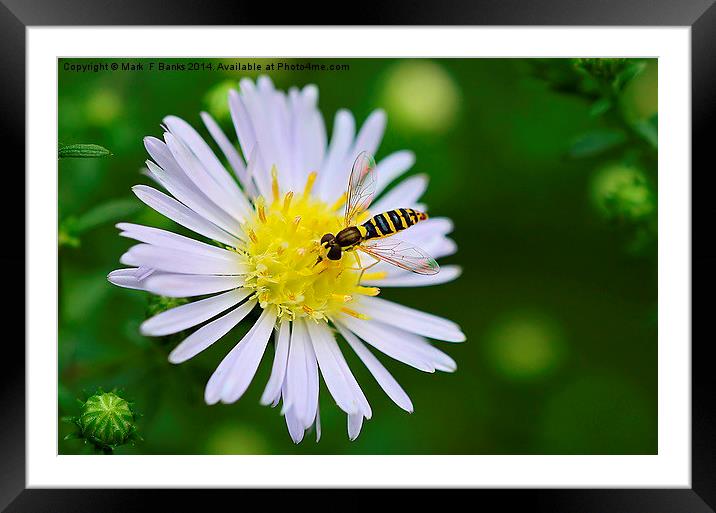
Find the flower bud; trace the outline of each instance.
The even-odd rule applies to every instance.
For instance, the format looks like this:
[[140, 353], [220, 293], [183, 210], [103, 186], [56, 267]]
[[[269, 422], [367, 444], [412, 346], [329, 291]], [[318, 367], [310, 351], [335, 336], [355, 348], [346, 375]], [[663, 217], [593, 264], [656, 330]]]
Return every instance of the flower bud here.
[[[145, 314], [147, 320], [163, 312], [185, 304], [189, 303], [189, 300], [185, 298], [176, 298], [154, 295], [149, 295], [148, 302]], [[160, 343], [171, 346], [176, 345], [188, 336], [189, 332], [184, 330], [179, 332], [156, 338]]]
[[646, 222], [656, 212], [656, 198], [653, 190], [642, 171], [636, 168], [621, 164], [607, 166], [599, 170], [592, 183], [592, 197], [597, 210], [607, 219], [633, 223]]
[[82, 405], [80, 415], [72, 419], [73, 423], [79, 428], [78, 438], [83, 438], [97, 447], [108, 452], [120, 446], [138, 440], [135, 422], [136, 416], [129, 402], [113, 392], [103, 392], [99, 391], [87, 399]]
[[623, 58], [578, 58], [574, 60], [574, 65], [577, 70], [581, 70], [598, 79], [602, 79], [608, 81], [612, 80], [620, 73], [624, 70], [629, 60]]

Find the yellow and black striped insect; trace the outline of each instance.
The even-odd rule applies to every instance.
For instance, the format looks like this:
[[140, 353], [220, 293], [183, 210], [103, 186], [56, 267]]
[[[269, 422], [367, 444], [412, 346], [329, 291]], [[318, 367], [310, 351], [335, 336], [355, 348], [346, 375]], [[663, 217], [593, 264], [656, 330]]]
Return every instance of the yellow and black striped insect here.
[[376, 183], [375, 160], [366, 152], [361, 152], [354, 162], [348, 185], [344, 222], [344, 228], [336, 234], [328, 233], [321, 238], [320, 244], [326, 251], [326, 258], [333, 261], [340, 260], [344, 253], [357, 250], [371, 256], [376, 262], [367, 267], [362, 266], [358, 257], [359, 268], [363, 271], [382, 261], [419, 274], [433, 275], [440, 271], [436, 261], [421, 249], [406, 241], [392, 237], [397, 233], [410, 227], [428, 218], [427, 214], [410, 208], [401, 208], [377, 214], [363, 223], [356, 226], [355, 222], [359, 215], [368, 209], [376, 193]]

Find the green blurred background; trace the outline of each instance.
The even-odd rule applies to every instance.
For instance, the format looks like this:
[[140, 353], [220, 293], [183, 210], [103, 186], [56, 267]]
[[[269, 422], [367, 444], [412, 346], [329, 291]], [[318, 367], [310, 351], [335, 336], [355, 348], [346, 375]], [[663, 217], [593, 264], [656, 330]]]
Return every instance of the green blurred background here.
[[347, 439], [345, 418], [321, 385], [322, 438], [319, 444], [310, 433], [298, 447], [292, 443], [280, 412], [257, 404], [268, 377], [273, 352], [270, 348], [248, 393], [237, 404], [206, 406], [202, 389], [215, 367], [247, 328], [242, 325], [199, 356], [177, 367], [165, 359], [177, 340], [142, 338], [137, 329], [152, 307], [147, 293], [113, 287], [105, 279], [131, 241], [118, 237], [113, 223], [123, 220], [173, 229], [173, 224], [139, 203], [129, 187], [150, 181], [139, 173], [147, 156], [141, 139], [147, 135], [161, 136], [160, 120], [169, 113], [183, 117], [208, 137], [198, 114], [206, 109], [233, 135], [225, 97], [241, 77], [258, 74], [211, 71], [78, 73], [64, 70], [64, 63], [123, 62], [72, 59], [59, 61], [59, 143], [96, 143], [112, 151], [106, 158], [59, 160], [59, 453], [91, 453], [79, 440], [63, 440], [73, 427], [60, 418], [79, 414], [79, 402], [99, 388], [120, 388], [141, 415], [136, 422], [144, 442], [116, 450], [120, 454], [334, 453], [339, 454], [652, 454], [657, 452], [657, 308], [656, 189], [657, 61], [613, 59], [477, 59], [451, 60], [349, 59], [310, 62], [350, 64], [349, 71], [268, 72], [278, 88], [316, 83], [329, 135], [337, 108], [350, 108], [360, 124], [375, 107], [387, 110], [388, 127], [376, 159], [400, 149], [413, 149], [418, 161], [411, 172], [429, 173], [432, 182], [424, 198], [432, 215], [453, 218], [459, 252], [441, 262], [461, 264], [465, 274], [455, 282], [431, 288], [383, 290], [384, 297], [456, 320], [468, 336], [465, 344], [435, 343], [459, 362], [456, 374], [425, 374], [387, 358], [380, 358], [409, 393], [416, 409], [410, 416], [391, 403], [353, 353], [344, 351], [375, 412], [355, 443]]

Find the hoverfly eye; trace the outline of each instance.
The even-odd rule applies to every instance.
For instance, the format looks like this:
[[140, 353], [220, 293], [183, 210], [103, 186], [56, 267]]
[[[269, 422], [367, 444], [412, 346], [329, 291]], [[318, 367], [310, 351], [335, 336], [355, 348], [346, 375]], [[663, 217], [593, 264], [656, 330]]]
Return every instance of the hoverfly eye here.
[[336, 238], [335, 237], [332, 233], [327, 233], [321, 238], [320, 242], [322, 245]]
[[329, 260], [340, 260], [342, 253], [341, 247], [337, 245], [333, 245], [329, 250], [327, 253], [327, 256]]

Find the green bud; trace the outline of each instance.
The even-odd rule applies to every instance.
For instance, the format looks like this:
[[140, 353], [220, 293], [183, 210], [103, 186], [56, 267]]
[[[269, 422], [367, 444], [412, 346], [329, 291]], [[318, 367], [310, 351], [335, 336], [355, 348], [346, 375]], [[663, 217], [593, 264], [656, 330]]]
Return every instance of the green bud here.
[[592, 184], [592, 198], [597, 209], [606, 219], [636, 223], [646, 221], [652, 217], [656, 210], [656, 199], [654, 191], [641, 170], [622, 164], [617, 164], [604, 167], [597, 172]]
[[152, 317], [162, 312], [189, 303], [188, 299], [184, 298], [177, 298], [155, 295], [149, 295], [148, 300], [148, 304], [146, 310], [146, 318]]
[[230, 90], [236, 88], [237, 84], [234, 80], [226, 80], [216, 84], [208, 90], [204, 97], [204, 103], [209, 113], [219, 121], [227, 120], [230, 116], [228, 97]]
[[574, 60], [574, 65], [577, 69], [587, 73], [598, 79], [611, 80], [615, 78], [627, 65], [629, 59], [623, 58], [578, 58]]
[[646, 68], [646, 62], [638, 59], [614, 58], [582, 58], [578, 59], [574, 59], [574, 67], [580, 73], [589, 77], [599, 84], [608, 85], [615, 92], [620, 92], [636, 77]]
[[67, 438], [82, 438], [104, 452], [109, 453], [118, 447], [139, 440], [135, 424], [136, 415], [129, 402], [114, 392], [105, 392], [99, 391], [82, 403], [80, 416], [68, 419], [77, 426], [79, 432], [71, 434]]
[[[176, 298], [154, 295], [149, 294], [148, 302], [145, 314], [147, 320], [148, 319], [167, 310], [189, 303], [189, 300], [185, 298]], [[188, 334], [186, 330], [162, 337], [158, 339], [162, 344], [175, 345], [182, 341]]]
[[111, 152], [107, 149], [99, 145], [93, 144], [60, 144], [58, 150], [58, 159], [69, 158], [92, 158], [105, 157], [111, 155]]

